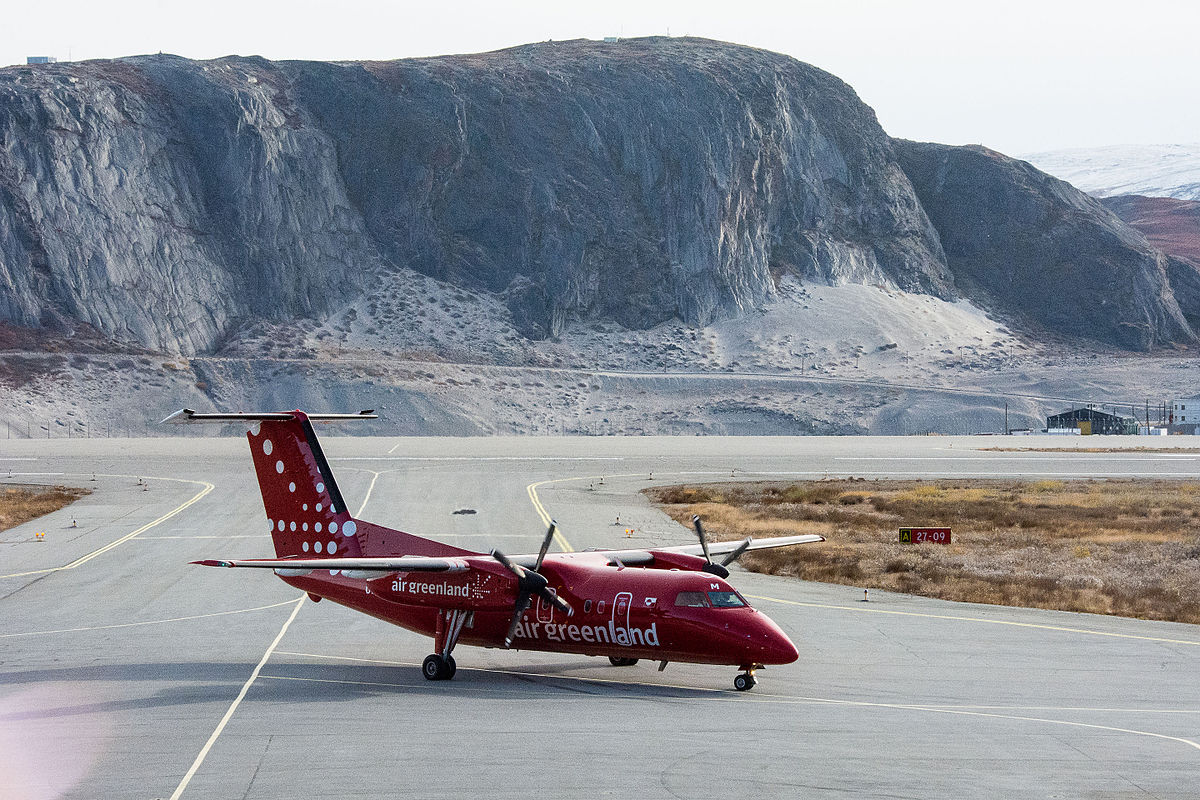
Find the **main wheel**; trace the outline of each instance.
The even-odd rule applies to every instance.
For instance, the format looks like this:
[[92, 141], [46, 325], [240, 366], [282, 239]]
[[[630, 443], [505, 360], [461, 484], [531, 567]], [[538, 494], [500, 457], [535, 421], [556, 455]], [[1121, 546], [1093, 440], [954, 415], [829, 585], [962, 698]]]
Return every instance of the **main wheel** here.
[[619, 667], [632, 666], [638, 663], [639, 659], [635, 658], [613, 657], [609, 657], [610, 663], [614, 666]]
[[457, 670], [455, 659], [451, 656], [447, 656], [446, 661], [446, 673], [444, 677], [445, 680], [453, 679], [456, 673], [456, 668]]
[[736, 676], [734, 682], [734, 686], [737, 691], [746, 691], [752, 688], [756, 685], [756, 678], [752, 675], [747, 673], [743, 673]]
[[438, 654], [431, 654], [424, 659], [422, 666], [422, 673], [427, 680], [443, 680], [448, 678], [452, 674], [447, 663]]

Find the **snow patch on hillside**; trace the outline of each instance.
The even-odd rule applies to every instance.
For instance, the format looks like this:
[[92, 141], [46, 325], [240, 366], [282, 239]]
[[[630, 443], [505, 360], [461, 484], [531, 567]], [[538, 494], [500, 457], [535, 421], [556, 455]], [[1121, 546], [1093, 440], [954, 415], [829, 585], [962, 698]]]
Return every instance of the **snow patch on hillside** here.
[[1075, 148], [1034, 153], [1021, 156], [1039, 169], [1068, 182], [1086, 192], [1099, 196], [1134, 194], [1200, 201], [1200, 143], [1154, 145], [1117, 145], [1093, 148]]

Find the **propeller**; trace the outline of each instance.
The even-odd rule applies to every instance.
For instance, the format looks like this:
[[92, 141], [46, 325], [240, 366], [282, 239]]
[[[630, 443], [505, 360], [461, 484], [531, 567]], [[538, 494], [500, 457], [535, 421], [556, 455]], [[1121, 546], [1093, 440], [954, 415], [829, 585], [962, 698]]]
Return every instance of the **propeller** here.
[[565, 612], [569, 616], [573, 615], [573, 610], [567, 602], [558, 596], [554, 589], [548, 586], [548, 580], [538, 572], [546, 555], [556, 530], [556, 523], [552, 520], [543, 541], [533, 571], [515, 563], [499, 550], [493, 549], [490, 555], [516, 576], [518, 583], [518, 592], [511, 624], [505, 637], [505, 646], [510, 647], [522, 616], [530, 606], [534, 595]]
[[752, 542], [752, 537], [747, 537], [740, 542], [739, 546], [732, 551], [722, 560], [721, 565], [726, 567], [735, 561], [745, 552]]
[[752, 540], [751, 536], [746, 538], [718, 564], [712, 561], [706, 532], [698, 515], [693, 515], [692, 521], [694, 529], [700, 541], [706, 563], [702, 570], [723, 578], [728, 578], [729, 574], [727, 567], [743, 554], [750, 545]]

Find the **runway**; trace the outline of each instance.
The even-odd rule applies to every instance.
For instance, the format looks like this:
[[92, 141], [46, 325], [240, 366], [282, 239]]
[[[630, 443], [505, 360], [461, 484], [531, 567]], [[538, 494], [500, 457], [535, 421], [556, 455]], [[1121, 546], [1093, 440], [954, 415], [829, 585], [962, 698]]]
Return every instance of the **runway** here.
[[[1200, 629], [1196, 626], [956, 603], [874, 592], [864, 604], [861, 590], [735, 571], [731, 581], [790, 635], [802, 652], [799, 662], [762, 671], [755, 691], [733, 692], [734, 669], [677, 664], [613, 669], [606, 660], [470, 648], [457, 650], [458, 674], [451, 682], [427, 683], [417, 670], [430, 641], [325, 601], [316, 605], [270, 575], [188, 566], [195, 558], [271, 556], [270, 537], [244, 439], [10, 441], [0, 446], [0, 483], [61, 483], [90, 487], [94, 494], [55, 514], [0, 534], [0, 798], [389, 798], [393, 797], [882, 798], [1190, 798], [1200, 781]], [[1014, 441], [992, 437], [361, 439], [322, 437], [348, 505], [364, 518], [476, 550], [534, 551], [550, 515], [561, 525], [561, 549], [690, 542], [690, 534], [650, 507], [637, 492], [657, 483], [739, 479], [909, 476], [1200, 477], [1200, 453], [1018, 453], [981, 450]]]

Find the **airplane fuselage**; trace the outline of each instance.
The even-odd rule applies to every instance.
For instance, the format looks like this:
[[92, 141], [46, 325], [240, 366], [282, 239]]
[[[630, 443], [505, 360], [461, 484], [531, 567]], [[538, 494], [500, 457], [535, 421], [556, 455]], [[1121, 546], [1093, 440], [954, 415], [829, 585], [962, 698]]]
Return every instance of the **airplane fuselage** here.
[[[755, 665], [790, 663], [799, 657], [795, 646], [770, 618], [753, 608], [719, 576], [692, 570], [610, 566], [598, 555], [582, 553], [548, 556], [540, 571], [575, 612], [570, 615], [539, 599], [521, 616], [511, 648], [629, 659], [733, 665], [748, 669]], [[371, 580], [318, 570], [306, 575], [280, 577], [314, 597], [325, 598], [436, 639], [450, 609], [472, 610], [458, 643], [487, 647], [502, 647], [511, 621], [515, 592], [491, 558], [466, 558], [473, 568], [452, 574], [394, 573]]]

